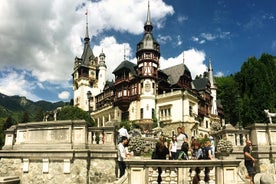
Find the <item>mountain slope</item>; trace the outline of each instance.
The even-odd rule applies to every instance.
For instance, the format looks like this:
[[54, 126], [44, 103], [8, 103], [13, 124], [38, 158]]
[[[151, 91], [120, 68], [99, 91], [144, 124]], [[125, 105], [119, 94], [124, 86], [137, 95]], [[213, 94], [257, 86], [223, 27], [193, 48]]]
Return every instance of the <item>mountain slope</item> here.
[[38, 111], [38, 110], [42, 109], [42, 111], [50, 111], [55, 109], [58, 107], [63, 106], [67, 103], [61, 101], [59, 102], [51, 103], [53, 102], [41, 101], [33, 102], [25, 97], [15, 96], [8, 96], [1, 93], [0, 94], [0, 118], [6, 118], [10, 116], [17, 121], [19, 121], [22, 114], [26, 112], [29, 114], [30, 120], [32, 120], [32, 119]]

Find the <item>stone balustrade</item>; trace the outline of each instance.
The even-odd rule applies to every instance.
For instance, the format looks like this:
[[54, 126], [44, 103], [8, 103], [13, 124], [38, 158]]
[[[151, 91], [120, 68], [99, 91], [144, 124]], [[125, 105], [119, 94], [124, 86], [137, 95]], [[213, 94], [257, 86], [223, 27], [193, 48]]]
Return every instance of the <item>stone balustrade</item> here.
[[158, 167], [163, 169], [161, 174], [162, 180], [162, 184], [187, 184], [192, 183], [193, 178], [196, 174], [196, 168], [200, 169], [199, 177], [200, 179], [200, 184], [205, 183], [203, 179], [209, 178], [208, 184], [223, 183], [243, 183], [237, 174], [237, 170], [241, 160], [151, 160], [131, 159], [126, 161], [128, 177], [128, 183], [130, 184], [134, 183], [145, 184], [157, 184], [158, 172]]

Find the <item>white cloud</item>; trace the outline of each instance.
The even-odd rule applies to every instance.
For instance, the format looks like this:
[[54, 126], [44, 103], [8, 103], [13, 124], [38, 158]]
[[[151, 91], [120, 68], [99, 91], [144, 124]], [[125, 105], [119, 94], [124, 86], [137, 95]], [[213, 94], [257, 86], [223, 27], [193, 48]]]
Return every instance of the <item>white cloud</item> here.
[[117, 43], [117, 40], [113, 36], [111, 37], [107, 37], [100, 41], [100, 45], [95, 45], [93, 49], [93, 51], [94, 55], [98, 55], [103, 51], [106, 57], [107, 73], [108, 76], [107, 77], [109, 80], [114, 79], [114, 75], [112, 73], [119, 64], [123, 61], [124, 61], [124, 55], [125, 55], [127, 60], [130, 60], [130, 58], [132, 54], [132, 50], [129, 44], [130, 43]]
[[223, 77], [224, 75], [225, 74], [221, 71], [219, 71], [213, 76], [219, 77]]
[[[85, 30], [85, 18], [84, 14], [86, 10], [83, 3], [79, 3], [73, 0], [61, 0], [57, 1], [51, 0], [38, 3], [35, 1], [16, 1], [2, 0], [0, 7], [0, 17], [2, 21], [0, 23], [0, 46], [1, 48], [0, 55], [2, 59], [0, 65], [0, 70], [10, 66], [19, 69], [26, 69], [32, 72], [33, 77], [36, 77], [38, 81], [58, 82], [62, 82], [71, 78], [72, 69], [74, 57], [81, 55], [83, 47], [80, 38], [84, 36]], [[146, 13], [147, 1], [135, 0], [131, 1], [119, 0], [106, 0], [95, 2], [87, 2], [89, 25], [89, 34], [95, 36], [104, 31], [111, 29], [122, 32], [128, 32], [132, 34], [141, 34], [143, 31], [143, 26], [146, 19]], [[161, 21], [169, 14], [174, 14], [172, 6], [168, 6], [161, 0], [151, 1], [151, 17], [153, 21]], [[126, 18], [118, 18], [120, 17], [128, 17]]]
[[[37, 100], [39, 98], [31, 93], [35, 90], [24, 86], [35, 88], [53, 90], [58, 85], [67, 87], [71, 85], [68, 81], [70, 81], [72, 77], [74, 58], [81, 55], [83, 50], [81, 39], [85, 34], [85, 15], [86, 8], [88, 9], [89, 31], [89, 35], [97, 36], [107, 30], [113, 30], [121, 32], [127, 32], [135, 35], [143, 33], [143, 28], [147, 12], [147, 1], [136, 0], [128, 1], [123, 0], [87, 1], [87, 7], [84, 3], [73, 0], [52, 0], [42, 1], [38, 3], [36, 1], [2, 0], [0, 6], [0, 55], [1, 59], [0, 66], [0, 72], [5, 72], [8, 68], [12, 68], [16, 69], [9, 74], [9, 80], [2, 79], [1, 81], [2, 93], [14, 95], [14, 94], [23, 95], [33, 100]], [[102, 39], [100, 45], [96, 45], [93, 49], [94, 54], [97, 55], [104, 49], [109, 70], [108, 75], [109, 79], [113, 77], [112, 72], [115, 68], [124, 58], [124, 45], [126, 48], [126, 55], [131, 57], [132, 51], [129, 43], [117, 43], [116, 37], [107, 37]], [[155, 28], [163, 27], [165, 22], [166, 16], [174, 13], [173, 7], [166, 4], [161, 0], [150, 1], [151, 11], [151, 19], [156, 24]], [[24, 74], [16, 71], [29, 71], [28, 81]], [[32, 78], [32, 82], [29, 82], [29, 78]], [[7, 86], [3, 81], [8, 82]], [[44, 85], [46, 82], [48, 86]]]
[[186, 16], [179, 16], [178, 15], [177, 20], [179, 23], [183, 23], [184, 21], [188, 20], [188, 17]]
[[177, 44], [178, 46], [182, 45], [182, 39], [180, 35], [178, 35], [177, 38]]
[[193, 48], [185, 51], [184, 51], [176, 57], [165, 59], [162, 56], [160, 59], [160, 68], [163, 69], [183, 63], [183, 52], [184, 52], [184, 63], [189, 69], [193, 78], [197, 75], [203, 74], [207, 69], [207, 67], [204, 63], [204, 62], [206, 55], [204, 51], [200, 51], [196, 49]]
[[203, 40], [199, 41], [199, 44], [203, 44], [207, 41], [206, 40]]
[[190, 39], [193, 41], [198, 42], [199, 40], [199, 38], [194, 36]]
[[58, 94], [59, 99], [64, 100], [68, 100], [70, 96], [70, 92], [66, 91], [62, 91], [62, 92]]
[[230, 39], [231, 37], [231, 33], [229, 32], [223, 32], [219, 29], [218, 29], [215, 34], [209, 33], [201, 33], [199, 37], [193, 36], [192, 36], [191, 40], [195, 42], [199, 42], [197, 43], [202, 44], [206, 43], [206, 41], [214, 41], [218, 39]]
[[201, 37], [202, 37], [207, 40], [210, 41], [214, 40], [218, 37], [217, 36], [210, 33], [201, 33]]
[[34, 100], [39, 100], [39, 97], [32, 93], [32, 91], [36, 86], [36, 84], [32, 82], [27, 80], [26, 72], [24, 71], [16, 71], [12, 69], [7, 69], [6, 71], [1, 73], [0, 80], [0, 93], [10, 96], [16, 95], [28, 97], [26, 98]]
[[161, 44], [166, 44], [168, 42], [172, 41], [172, 40], [171, 36], [168, 35], [164, 36], [159, 34], [157, 38], [158, 43]]

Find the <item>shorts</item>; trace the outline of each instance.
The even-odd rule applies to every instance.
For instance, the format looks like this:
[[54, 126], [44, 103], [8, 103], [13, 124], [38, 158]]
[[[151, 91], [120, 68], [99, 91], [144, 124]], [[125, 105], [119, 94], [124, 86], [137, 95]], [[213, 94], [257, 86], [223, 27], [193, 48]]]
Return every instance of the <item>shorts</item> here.
[[250, 176], [254, 176], [256, 173], [254, 168], [253, 161], [251, 160], [245, 160], [244, 164], [245, 164], [246, 169], [247, 169], [249, 177]]

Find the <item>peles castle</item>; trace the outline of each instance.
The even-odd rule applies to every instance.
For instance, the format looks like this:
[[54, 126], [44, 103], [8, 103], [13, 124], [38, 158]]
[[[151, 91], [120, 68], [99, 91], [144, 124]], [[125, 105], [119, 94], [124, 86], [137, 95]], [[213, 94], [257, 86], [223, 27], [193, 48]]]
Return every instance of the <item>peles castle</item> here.
[[84, 40], [84, 48], [81, 58], [76, 57], [74, 67], [73, 77], [74, 105], [86, 111], [89, 111], [94, 121], [98, 127], [104, 126], [108, 122], [115, 121], [119, 122], [124, 121], [128, 121], [136, 123], [145, 129], [152, 129], [154, 121], [161, 127], [166, 127], [167, 133], [171, 134], [175, 130], [177, 126], [185, 125], [188, 132], [192, 135], [196, 135], [200, 132], [207, 133], [212, 123], [217, 122], [222, 124], [223, 120], [223, 113], [222, 108], [217, 97], [216, 85], [214, 79], [212, 66], [210, 60], [208, 70], [203, 75], [193, 80], [190, 72], [187, 66], [183, 63], [161, 70], [159, 61], [161, 53], [160, 46], [154, 37], [153, 32], [153, 26], [151, 20], [149, 6], [147, 16], [144, 26], [144, 34], [141, 40], [137, 43], [136, 52], [136, 57], [137, 63], [135, 64], [127, 60], [122, 61], [113, 72], [115, 76], [115, 81], [106, 81], [107, 66], [105, 63], [105, 55], [103, 52], [97, 57], [95, 57], [89, 43], [88, 27], [86, 25], [86, 34]]
[[[270, 179], [274, 184], [276, 180], [276, 125], [256, 123], [242, 129], [238, 129], [229, 124], [224, 124], [222, 108], [217, 97], [217, 89], [215, 84], [211, 62], [209, 61], [208, 69], [203, 76], [192, 79], [190, 71], [184, 63], [161, 70], [159, 65], [160, 51], [160, 46], [153, 36], [153, 27], [150, 16], [150, 10], [148, 6], [147, 16], [144, 28], [144, 34], [137, 46], [136, 54], [137, 64], [125, 60], [121, 62], [113, 72], [116, 81], [111, 82], [106, 80], [107, 68], [103, 51], [97, 58], [92, 52], [87, 23], [83, 54], [80, 58], [75, 58], [73, 77], [74, 105], [90, 113], [97, 126], [89, 128], [84, 120], [68, 120], [56, 121], [56, 111], [54, 121], [48, 121], [20, 123], [11, 127], [5, 131], [5, 144], [0, 151], [0, 183], [7, 184], [37, 184], [44, 183], [57, 184], [61, 183], [80, 184], [104, 183], [123, 184], [157, 184], [158, 167], [162, 167], [162, 183], [179, 184], [191, 184], [197, 167], [201, 169], [200, 176], [200, 183], [204, 183], [205, 176], [211, 179], [205, 183], [214, 184], [226, 183], [245, 184], [249, 183], [243, 161], [243, 147], [247, 138], [252, 140], [254, 156], [257, 160], [258, 173], [255, 178], [265, 180]], [[113, 123], [127, 121], [137, 124], [144, 130], [150, 130], [157, 124], [167, 136], [172, 135], [178, 126], [185, 126], [188, 135], [197, 137], [208, 133], [213, 125], [224, 126], [213, 134], [216, 141], [226, 138], [233, 146], [232, 152], [226, 154], [216, 149], [216, 160], [152, 160], [146, 157], [134, 157], [126, 161], [127, 171], [125, 175], [118, 180], [117, 152], [116, 147], [117, 140], [116, 136], [116, 129]], [[151, 135], [143, 137], [147, 141], [153, 143], [157, 137]], [[202, 172], [205, 167], [211, 168], [210, 173]]]

